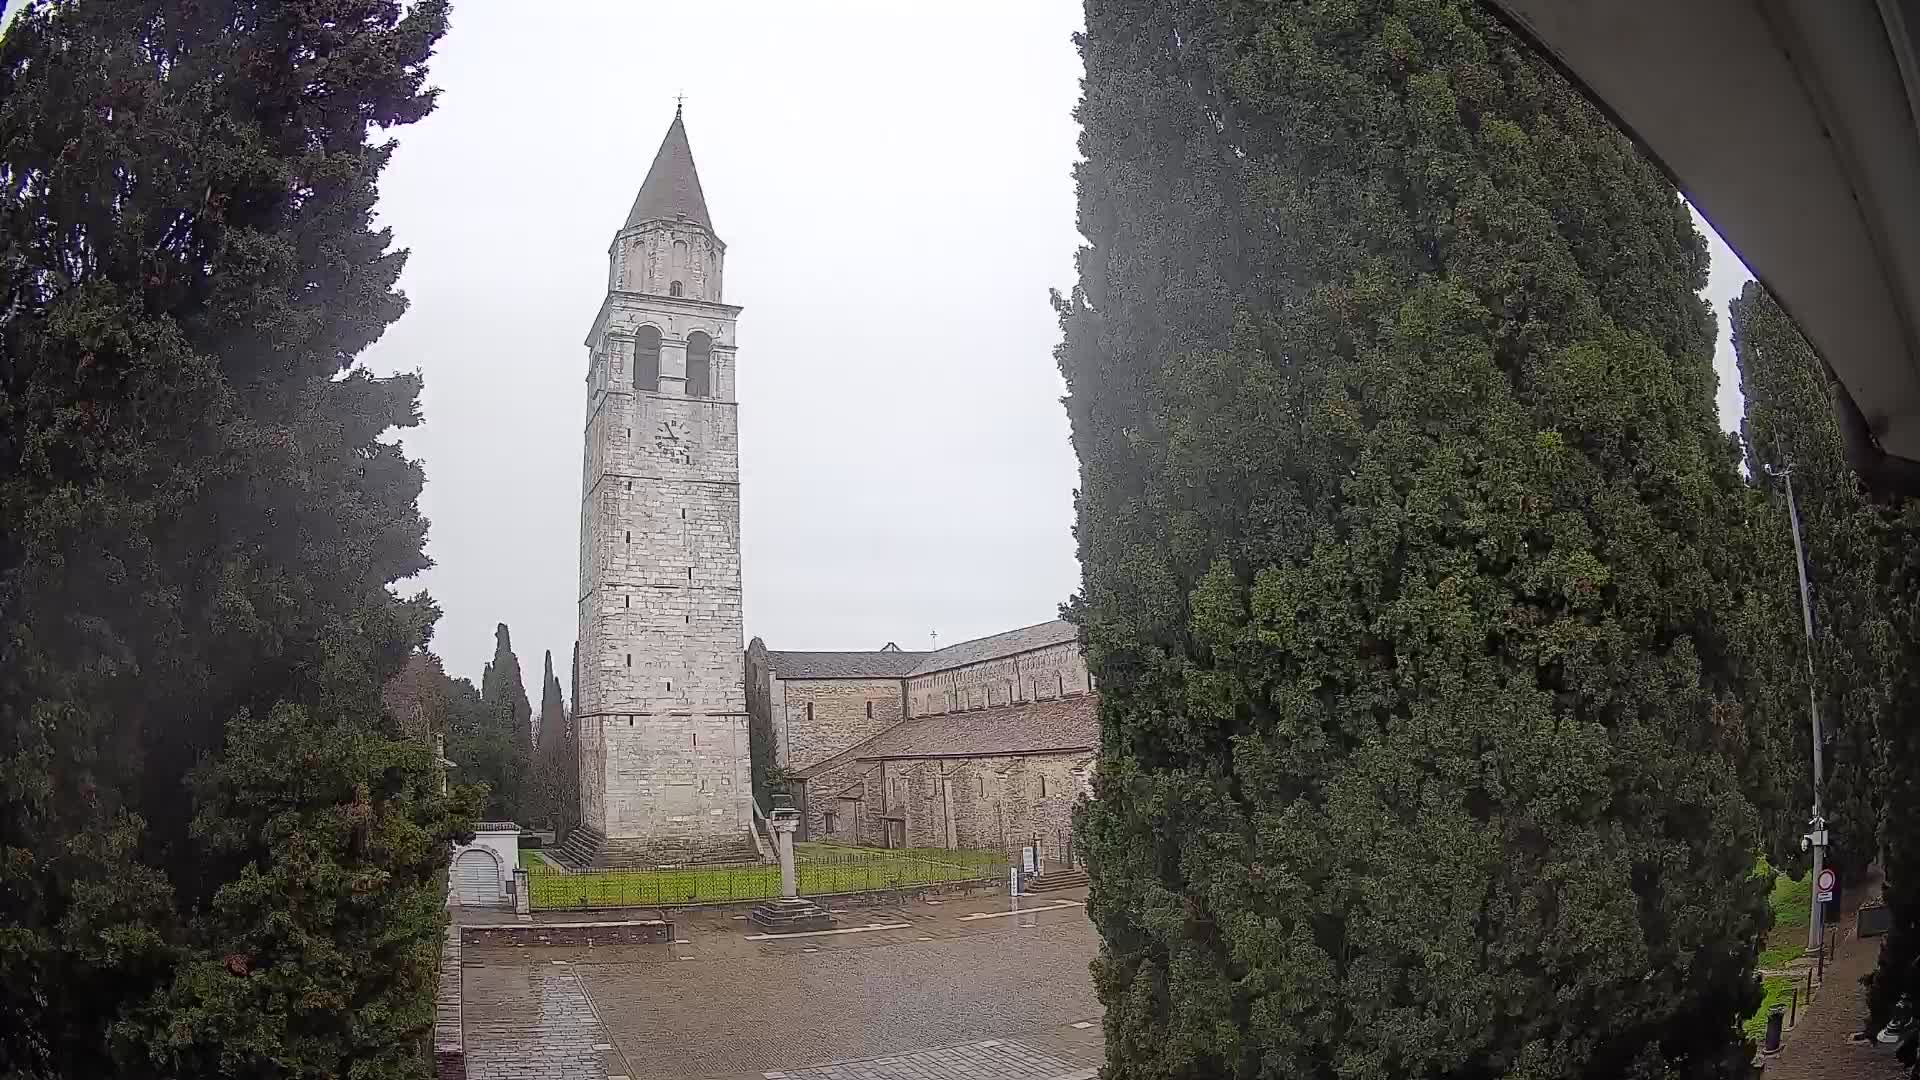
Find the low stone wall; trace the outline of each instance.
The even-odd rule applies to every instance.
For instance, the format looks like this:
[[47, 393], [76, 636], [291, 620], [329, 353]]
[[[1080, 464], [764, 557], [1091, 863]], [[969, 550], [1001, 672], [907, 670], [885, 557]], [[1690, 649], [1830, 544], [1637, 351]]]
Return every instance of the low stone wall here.
[[593, 921], [561, 923], [528, 923], [462, 926], [464, 944], [481, 947], [570, 946], [595, 946], [665, 944], [676, 939], [673, 924], [665, 919]]

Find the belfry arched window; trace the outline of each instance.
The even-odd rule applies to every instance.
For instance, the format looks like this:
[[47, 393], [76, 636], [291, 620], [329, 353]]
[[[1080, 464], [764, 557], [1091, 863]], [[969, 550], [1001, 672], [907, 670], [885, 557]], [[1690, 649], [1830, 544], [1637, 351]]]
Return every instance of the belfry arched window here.
[[688, 335], [686, 353], [687, 392], [689, 397], [712, 397], [711, 365], [711, 340], [705, 332], [696, 331]]
[[661, 332], [654, 326], [643, 326], [637, 331], [635, 339], [634, 386], [638, 391], [658, 392]]

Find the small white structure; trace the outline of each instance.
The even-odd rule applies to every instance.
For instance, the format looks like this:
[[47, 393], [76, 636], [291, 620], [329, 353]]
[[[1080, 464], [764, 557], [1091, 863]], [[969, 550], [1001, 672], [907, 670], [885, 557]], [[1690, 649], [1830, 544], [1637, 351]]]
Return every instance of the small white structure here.
[[481, 822], [476, 824], [473, 843], [457, 847], [453, 856], [449, 881], [451, 902], [460, 906], [475, 907], [503, 907], [508, 903], [510, 877], [518, 865], [518, 846], [520, 827], [514, 822]]

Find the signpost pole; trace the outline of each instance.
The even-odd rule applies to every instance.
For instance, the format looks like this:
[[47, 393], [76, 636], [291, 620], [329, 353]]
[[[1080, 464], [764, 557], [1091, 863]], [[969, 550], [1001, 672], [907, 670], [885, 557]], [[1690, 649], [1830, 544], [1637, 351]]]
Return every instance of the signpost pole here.
[[[1808, 951], [1817, 953], [1822, 950], [1824, 933], [1823, 891], [1818, 887], [1826, 872], [1825, 861], [1827, 833], [1823, 804], [1823, 738], [1819, 706], [1819, 694], [1814, 657], [1815, 637], [1805, 556], [1790, 466], [1781, 470], [1789, 507], [1805, 633], [1807, 638], [1812, 752], [1812, 811], [1810, 840], [1811, 870], [1816, 886], [1813, 895], [1808, 940]], [[1824, 891], [1831, 900], [1831, 887]]]

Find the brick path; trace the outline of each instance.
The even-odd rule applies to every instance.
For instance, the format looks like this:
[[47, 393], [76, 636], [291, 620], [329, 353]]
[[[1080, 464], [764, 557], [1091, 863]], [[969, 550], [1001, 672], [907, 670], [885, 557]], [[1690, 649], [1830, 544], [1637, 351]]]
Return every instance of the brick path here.
[[1876, 965], [1881, 938], [1857, 939], [1852, 932], [1854, 919], [1850, 912], [1833, 930], [1842, 934], [1812, 1004], [1802, 1011], [1798, 1022], [1783, 1041], [1781, 1052], [1771, 1059], [1763, 1059], [1763, 1080], [1901, 1080], [1904, 1070], [1892, 1057], [1892, 1048], [1850, 1041], [1849, 1037], [1860, 1030], [1865, 1014], [1865, 989], [1861, 981]]

